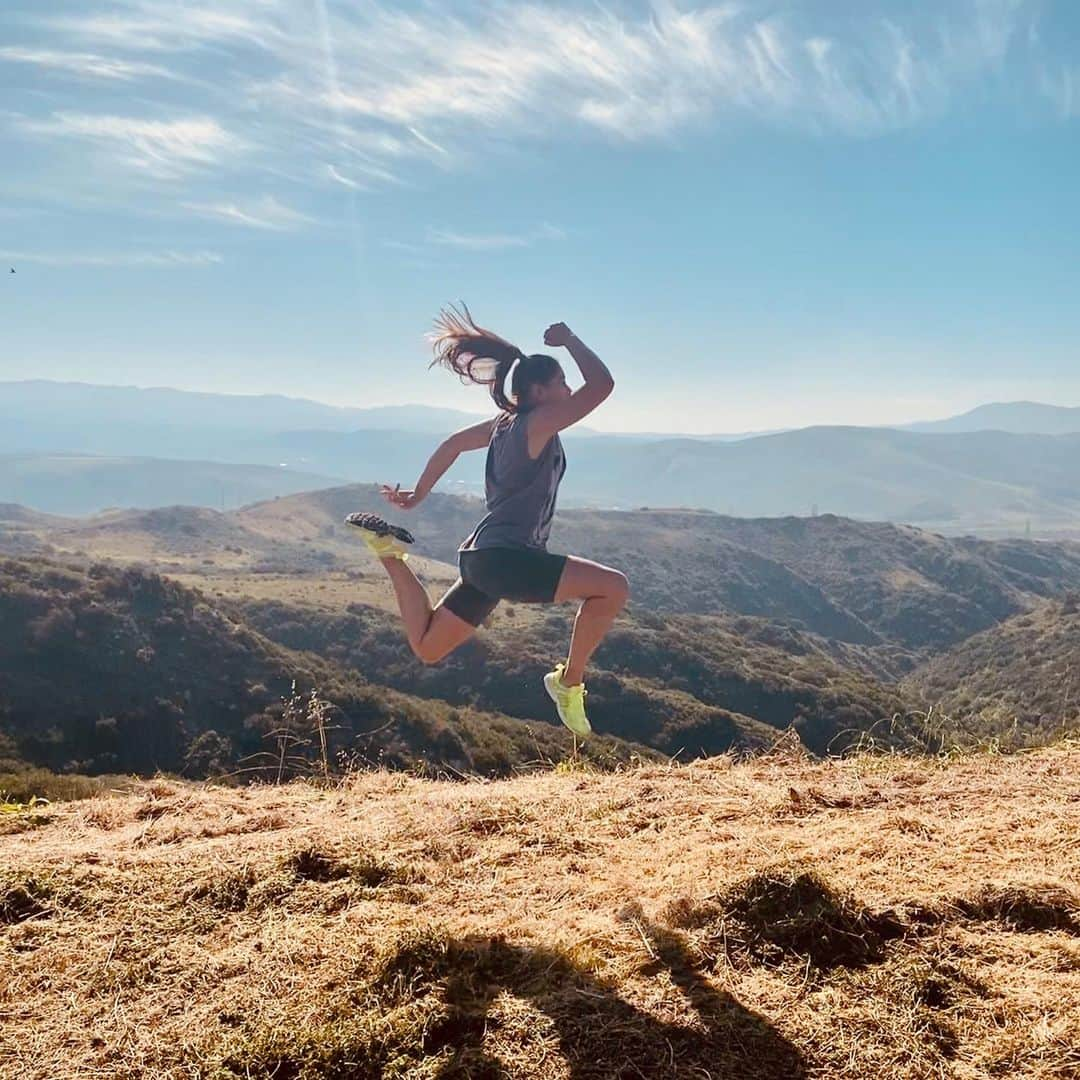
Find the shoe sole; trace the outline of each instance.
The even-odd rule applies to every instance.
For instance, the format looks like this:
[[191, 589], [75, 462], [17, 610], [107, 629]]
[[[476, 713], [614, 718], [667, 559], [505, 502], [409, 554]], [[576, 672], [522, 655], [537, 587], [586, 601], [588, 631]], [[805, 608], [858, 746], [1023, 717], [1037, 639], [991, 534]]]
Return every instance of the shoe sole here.
[[345, 523], [378, 536], [391, 536], [400, 541], [407, 544], [413, 544], [415, 541], [413, 536], [407, 529], [391, 524], [377, 515], [365, 513], [354, 513], [349, 515], [344, 519]]
[[592, 732], [591, 726], [586, 719], [587, 728], [585, 732], [580, 732], [571, 727], [563, 718], [558, 709], [558, 700], [556, 692], [552, 690], [547, 677], [545, 677], [544, 682], [545, 689], [551, 699], [556, 706], [557, 713], [564, 727], [578, 738], [583, 738]]

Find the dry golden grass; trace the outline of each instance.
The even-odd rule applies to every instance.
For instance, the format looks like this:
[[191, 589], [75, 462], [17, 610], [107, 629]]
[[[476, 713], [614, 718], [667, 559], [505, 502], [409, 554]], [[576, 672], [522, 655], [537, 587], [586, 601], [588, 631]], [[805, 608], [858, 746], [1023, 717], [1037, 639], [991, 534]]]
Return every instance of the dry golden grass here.
[[331, 791], [304, 783], [239, 790], [155, 779], [133, 792], [40, 808], [35, 826], [0, 837], [0, 1076], [21, 1078], [122, 1077], [615, 1077], [1076, 1078], [1080, 1068], [1080, 748], [1076, 743], [1018, 755], [929, 760], [868, 756], [823, 763], [781, 753], [738, 764], [726, 758], [602, 775], [566, 768], [501, 782], [433, 782], [382, 772], [359, 775]]

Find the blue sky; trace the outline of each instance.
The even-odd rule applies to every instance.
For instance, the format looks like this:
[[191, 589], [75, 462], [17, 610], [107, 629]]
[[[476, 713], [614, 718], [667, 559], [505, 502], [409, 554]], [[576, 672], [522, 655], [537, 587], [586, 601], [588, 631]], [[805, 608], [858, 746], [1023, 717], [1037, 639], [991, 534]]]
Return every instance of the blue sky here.
[[534, 352], [548, 323], [564, 319], [610, 363], [618, 390], [589, 424], [605, 430], [741, 431], [817, 423], [883, 423], [939, 417], [991, 400], [1024, 398], [1080, 405], [1080, 8], [1063, 0], [997, 0], [550, 4], [506, 3], [367, 3], [356, 0], [85, 0], [50, 3], [5, 0], [0, 17], [0, 259], [18, 270], [2, 276], [0, 379], [38, 377], [248, 393], [277, 392], [354, 406], [418, 401], [487, 412], [485, 394], [427, 366], [426, 331], [441, 304], [464, 298], [478, 319]]

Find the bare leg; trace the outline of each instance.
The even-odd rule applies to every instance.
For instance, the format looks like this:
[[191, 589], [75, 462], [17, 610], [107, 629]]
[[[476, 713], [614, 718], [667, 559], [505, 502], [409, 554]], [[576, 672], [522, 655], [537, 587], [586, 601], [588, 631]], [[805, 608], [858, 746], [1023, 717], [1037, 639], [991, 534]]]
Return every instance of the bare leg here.
[[627, 602], [629, 589], [626, 577], [619, 571], [601, 564], [571, 556], [568, 560], [554, 598], [555, 604], [578, 598], [583, 600], [576, 617], [570, 645], [570, 652], [562, 678], [565, 685], [575, 685], [583, 681], [585, 666], [617, 615]]
[[432, 619], [432, 605], [425, 589], [406, 562], [395, 558], [380, 559], [390, 577], [395, 591], [399, 608], [409, 642], [416, 652]]
[[569, 655], [562, 679], [564, 685], [573, 686], [583, 681], [586, 664], [625, 603], [625, 597], [595, 597], [585, 600], [581, 605], [576, 616], [571, 639]]
[[398, 559], [380, 559], [393, 584], [409, 643], [415, 655], [425, 664], [437, 663], [476, 633], [476, 627], [442, 606], [442, 600], [433, 608], [425, 589], [407, 563]]

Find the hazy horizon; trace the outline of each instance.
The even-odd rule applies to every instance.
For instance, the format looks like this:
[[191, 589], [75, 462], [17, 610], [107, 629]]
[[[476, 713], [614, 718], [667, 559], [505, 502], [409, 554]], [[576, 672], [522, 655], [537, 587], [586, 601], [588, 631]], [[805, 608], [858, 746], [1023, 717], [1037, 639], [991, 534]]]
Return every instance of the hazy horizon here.
[[[329, 401], [308, 395], [291, 394], [268, 390], [219, 391], [200, 387], [186, 387], [175, 384], [106, 383], [80, 379], [53, 379], [40, 376], [14, 379], [0, 379], [0, 385], [38, 382], [88, 386], [97, 388], [160, 391], [240, 397], [277, 397], [340, 409], [370, 409], [419, 407], [435, 409], [449, 409], [474, 414], [479, 420], [491, 415], [495, 409], [494, 403], [487, 409], [476, 407], [478, 401], [491, 400], [477, 388], [469, 388], [472, 408], [449, 403], [445, 400], [424, 400], [419, 397], [398, 401]], [[1040, 402], [1029, 399], [981, 400], [955, 410], [943, 411], [936, 415], [907, 416], [894, 421], [875, 423], [850, 419], [829, 422], [776, 425], [761, 429], [693, 430], [682, 428], [644, 427], [629, 429], [606, 426], [596, 421], [599, 413], [590, 417], [580, 426], [604, 434], [663, 434], [696, 436], [707, 435], [764, 435], [783, 430], [817, 426], [858, 427], [900, 427], [949, 419], [986, 406], [1038, 405], [1066, 409], [1080, 406], [1055, 402]]]

